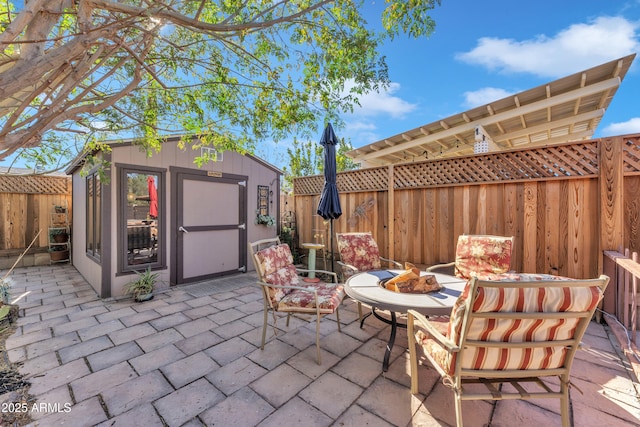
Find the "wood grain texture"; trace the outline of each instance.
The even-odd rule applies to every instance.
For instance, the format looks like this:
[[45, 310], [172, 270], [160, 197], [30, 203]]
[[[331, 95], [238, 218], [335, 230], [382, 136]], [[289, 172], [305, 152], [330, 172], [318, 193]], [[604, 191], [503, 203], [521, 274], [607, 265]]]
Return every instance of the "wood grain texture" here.
[[[368, 197], [375, 200], [366, 211], [366, 215], [351, 221], [340, 219], [336, 231], [372, 231], [383, 252], [397, 261], [408, 261], [415, 264], [430, 265], [454, 260], [457, 237], [462, 234], [493, 234], [515, 237], [511, 268], [520, 272], [552, 273], [577, 278], [596, 277], [602, 270], [602, 248], [617, 250], [624, 245], [634, 250], [640, 249], [640, 135], [622, 138], [614, 138], [517, 151], [506, 154], [489, 154], [472, 158], [445, 159], [417, 164], [394, 165], [386, 179], [393, 183], [392, 198], [385, 190], [347, 192], [340, 193], [345, 218], [352, 217]], [[469, 167], [482, 168], [482, 178], [472, 182], [481, 171], [470, 173]], [[502, 169], [488, 173], [489, 164], [500, 164]], [[500, 156], [500, 162], [481, 162], [492, 156]], [[381, 171], [377, 168], [362, 176], [378, 176]], [[298, 218], [308, 216], [310, 212], [298, 211]], [[305, 176], [305, 183], [310, 184], [314, 180]], [[349, 177], [354, 178], [358, 171], [351, 171]], [[310, 196], [295, 195], [303, 199]]]

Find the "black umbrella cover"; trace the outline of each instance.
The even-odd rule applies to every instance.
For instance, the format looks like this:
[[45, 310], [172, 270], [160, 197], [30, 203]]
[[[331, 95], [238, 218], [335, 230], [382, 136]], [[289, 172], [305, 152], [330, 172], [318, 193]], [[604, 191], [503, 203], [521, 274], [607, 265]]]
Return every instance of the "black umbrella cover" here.
[[330, 123], [325, 128], [320, 144], [324, 147], [324, 173], [325, 181], [316, 213], [326, 220], [329, 219], [336, 219], [340, 217], [342, 213], [336, 182], [336, 147], [338, 140]]

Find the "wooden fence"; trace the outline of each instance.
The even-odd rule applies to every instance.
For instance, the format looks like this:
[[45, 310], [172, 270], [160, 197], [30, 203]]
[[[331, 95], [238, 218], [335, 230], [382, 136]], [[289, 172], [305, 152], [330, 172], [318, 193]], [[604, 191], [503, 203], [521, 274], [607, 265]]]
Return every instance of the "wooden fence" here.
[[[432, 160], [338, 173], [337, 181], [343, 213], [334, 223], [334, 232], [372, 231], [384, 256], [400, 261], [429, 265], [454, 259], [456, 239], [461, 234], [490, 234], [516, 236], [512, 268], [517, 271], [547, 273], [579, 278], [596, 277], [602, 271], [603, 251], [627, 247], [634, 251], [640, 250], [640, 135], [629, 135], [557, 145], [462, 157]], [[312, 242], [317, 229], [329, 230], [329, 225], [315, 214], [323, 184], [322, 175], [294, 179], [294, 203], [299, 243]]]
[[[21, 252], [28, 246], [39, 231], [41, 232], [25, 260], [26, 265], [34, 265], [34, 255], [44, 253], [43, 259], [48, 263], [49, 257], [46, 253], [48, 248], [48, 229], [52, 210], [55, 205], [66, 206], [71, 210], [71, 178], [66, 176], [10, 175], [0, 175], [0, 268], [10, 267]], [[71, 224], [71, 212], [68, 217]]]
[[628, 248], [623, 253], [615, 251], [605, 251], [603, 258], [603, 266], [604, 274], [608, 275], [611, 279], [606, 291], [603, 309], [605, 312], [615, 316], [620, 322], [629, 332], [629, 336], [631, 341], [636, 344], [637, 331], [640, 321], [638, 314], [638, 309], [640, 306], [639, 286], [640, 276], [640, 265], [638, 252], [631, 252]]

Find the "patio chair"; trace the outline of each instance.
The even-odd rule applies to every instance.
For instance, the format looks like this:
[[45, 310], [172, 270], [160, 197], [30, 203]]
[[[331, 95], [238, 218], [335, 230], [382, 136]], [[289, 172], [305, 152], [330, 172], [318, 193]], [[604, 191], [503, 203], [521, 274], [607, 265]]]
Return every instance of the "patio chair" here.
[[[413, 310], [408, 311], [408, 333], [411, 373], [411, 393], [418, 394], [418, 356], [416, 345], [421, 349], [421, 353], [441, 376], [444, 384], [454, 392], [457, 426], [463, 426], [461, 402], [465, 400], [487, 400], [553, 398], [560, 398], [560, 410], [563, 426], [569, 426], [569, 402], [568, 392], [572, 363], [581, 340], [608, 283], [609, 277], [602, 275], [598, 279], [582, 280], [567, 279], [556, 276], [512, 273], [485, 280], [473, 277], [456, 303], [449, 317], [429, 319]], [[542, 380], [558, 376], [559, 383]]]
[[482, 277], [488, 274], [499, 274], [508, 272], [510, 268], [512, 250], [514, 238], [509, 237], [486, 235], [459, 235], [456, 248], [455, 261], [443, 264], [439, 264], [428, 267], [427, 271], [435, 271], [447, 269], [447, 272], [451, 272], [452, 266], [454, 275], [462, 278], [469, 279], [474, 276]]
[[[337, 262], [341, 269], [341, 274], [343, 282], [353, 275], [359, 272], [377, 270], [382, 269], [383, 262], [386, 263], [386, 268], [394, 268], [403, 269], [404, 267], [398, 262], [380, 256], [379, 248], [371, 232], [354, 232], [350, 233], [336, 233], [337, 245], [341, 260]], [[361, 302], [358, 302], [358, 309], [359, 319], [363, 322]]]
[[264, 349], [268, 319], [268, 311], [272, 311], [274, 334], [277, 334], [276, 325], [277, 317], [276, 312], [287, 313], [286, 325], [289, 326], [290, 316], [295, 313], [311, 314], [316, 316], [316, 333], [317, 363], [321, 365], [320, 342], [320, 320], [323, 315], [336, 313], [338, 329], [340, 331], [339, 307], [344, 297], [343, 285], [337, 283], [337, 274], [322, 270], [313, 270], [317, 273], [322, 273], [332, 278], [333, 283], [316, 282], [308, 283], [302, 280], [299, 274], [311, 270], [297, 269], [293, 263], [293, 258], [288, 244], [281, 244], [277, 237], [257, 241], [249, 244], [252, 257], [263, 293], [264, 311], [264, 319], [261, 348]]

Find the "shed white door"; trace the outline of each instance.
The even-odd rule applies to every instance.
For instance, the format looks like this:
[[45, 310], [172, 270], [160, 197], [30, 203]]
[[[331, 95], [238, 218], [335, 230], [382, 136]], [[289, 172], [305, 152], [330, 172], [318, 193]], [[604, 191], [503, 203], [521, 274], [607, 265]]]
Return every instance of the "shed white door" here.
[[178, 284], [199, 281], [214, 277], [246, 271], [245, 261], [246, 257], [246, 177], [232, 175], [210, 176], [205, 172], [191, 172], [179, 171], [175, 176], [173, 198], [175, 204], [172, 209], [172, 233], [174, 244], [173, 266], [174, 278], [172, 282]]

